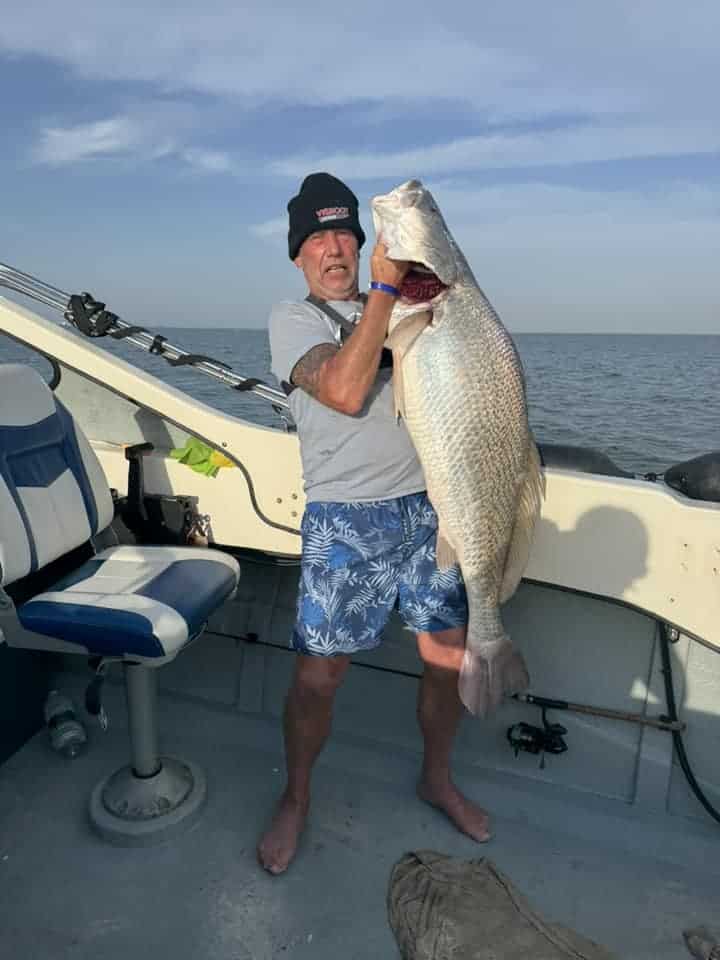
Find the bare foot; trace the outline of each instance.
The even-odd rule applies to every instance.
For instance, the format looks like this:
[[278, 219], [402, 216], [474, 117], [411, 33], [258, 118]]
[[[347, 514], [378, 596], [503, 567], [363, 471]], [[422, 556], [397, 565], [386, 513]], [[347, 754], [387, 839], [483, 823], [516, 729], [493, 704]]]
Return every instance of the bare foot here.
[[484, 843], [491, 839], [491, 834], [488, 829], [489, 819], [487, 812], [463, 796], [457, 788], [451, 783], [441, 788], [433, 788], [426, 784], [420, 783], [417, 789], [418, 796], [427, 803], [443, 811], [462, 833], [466, 834], [479, 843]]
[[281, 874], [287, 869], [295, 854], [298, 843], [308, 812], [309, 802], [299, 803], [283, 795], [271, 824], [260, 840], [257, 851], [258, 859], [261, 865], [272, 874]]

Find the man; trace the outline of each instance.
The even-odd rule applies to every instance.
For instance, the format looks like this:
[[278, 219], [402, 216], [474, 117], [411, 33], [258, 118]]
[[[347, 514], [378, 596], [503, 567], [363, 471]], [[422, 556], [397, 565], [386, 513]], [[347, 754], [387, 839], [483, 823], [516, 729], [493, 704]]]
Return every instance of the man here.
[[456, 686], [464, 649], [467, 614], [466, 596], [459, 569], [438, 579], [435, 558], [437, 518], [426, 496], [423, 472], [407, 430], [395, 414], [388, 351], [383, 351], [390, 315], [408, 265], [388, 259], [382, 243], [375, 245], [370, 262], [371, 286], [366, 299], [358, 291], [359, 251], [365, 241], [355, 196], [345, 184], [324, 172], [309, 175], [289, 204], [289, 257], [304, 274], [310, 295], [306, 301], [280, 303], [272, 310], [269, 327], [273, 374], [285, 385], [299, 437], [307, 504], [302, 523], [303, 550], [293, 646], [298, 654], [284, 715], [287, 782], [278, 809], [257, 850], [260, 863], [272, 873], [282, 873], [292, 860], [308, 813], [312, 767], [329, 735], [334, 697], [354, 653], [378, 646], [385, 623], [396, 603], [403, 620], [415, 631], [424, 669], [419, 689], [418, 718], [424, 740], [424, 760], [418, 787], [419, 797], [444, 811], [460, 829], [481, 843], [489, 838], [487, 814], [460, 794], [450, 778], [450, 753], [462, 710]]

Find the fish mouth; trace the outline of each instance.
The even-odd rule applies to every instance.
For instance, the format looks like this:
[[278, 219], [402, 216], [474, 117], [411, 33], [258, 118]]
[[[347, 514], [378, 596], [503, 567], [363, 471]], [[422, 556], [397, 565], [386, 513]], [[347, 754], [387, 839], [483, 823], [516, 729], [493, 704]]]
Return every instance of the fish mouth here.
[[423, 265], [414, 263], [410, 267], [400, 286], [400, 297], [402, 301], [412, 304], [431, 301], [449, 288], [435, 274]]

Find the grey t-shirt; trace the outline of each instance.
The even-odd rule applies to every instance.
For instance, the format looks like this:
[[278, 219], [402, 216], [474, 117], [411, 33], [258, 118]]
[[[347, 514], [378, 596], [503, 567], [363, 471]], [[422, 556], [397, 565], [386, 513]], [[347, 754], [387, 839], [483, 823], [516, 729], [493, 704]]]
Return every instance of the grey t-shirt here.
[[[304, 490], [308, 501], [363, 502], [388, 499], [422, 491], [426, 486], [423, 471], [404, 423], [395, 416], [391, 368], [381, 368], [361, 412], [351, 416], [334, 410], [314, 399], [300, 387], [291, 392], [289, 399], [290, 410], [297, 426], [304, 477]], [[272, 372], [279, 381], [289, 381], [294, 366], [311, 348], [324, 343], [341, 345], [339, 325], [316, 306], [306, 301], [282, 301], [274, 307], [268, 320]], [[358, 301], [333, 301], [329, 304], [354, 324], [362, 316], [363, 304]]]

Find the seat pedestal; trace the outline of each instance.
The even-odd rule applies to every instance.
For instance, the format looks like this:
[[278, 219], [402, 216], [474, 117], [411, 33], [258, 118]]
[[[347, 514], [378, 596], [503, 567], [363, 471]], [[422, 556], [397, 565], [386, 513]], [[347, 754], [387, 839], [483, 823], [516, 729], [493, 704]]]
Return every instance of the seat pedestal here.
[[192, 763], [167, 756], [160, 756], [158, 751], [155, 709], [155, 674], [153, 669], [137, 663], [125, 663], [124, 667], [130, 732], [132, 762], [106, 777], [92, 791], [89, 809], [90, 819], [95, 829], [106, 839], [119, 845], [136, 846], [158, 843], [189, 828], [201, 814], [207, 796], [206, 781], [202, 770]]

